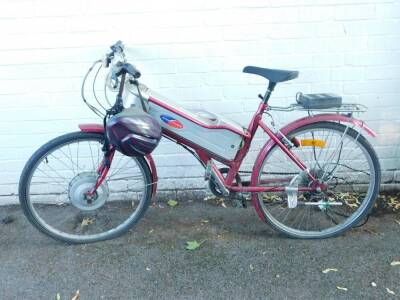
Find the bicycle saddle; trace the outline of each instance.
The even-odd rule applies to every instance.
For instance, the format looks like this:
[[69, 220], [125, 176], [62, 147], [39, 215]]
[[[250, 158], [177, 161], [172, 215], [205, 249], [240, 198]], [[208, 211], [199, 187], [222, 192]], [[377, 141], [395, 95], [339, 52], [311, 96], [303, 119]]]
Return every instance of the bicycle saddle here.
[[271, 82], [278, 83], [278, 82], [282, 82], [294, 79], [298, 77], [299, 72], [297, 71], [270, 69], [252, 66], [246, 66], [243, 70], [244, 73], [247, 73], [259, 75], [267, 79]]

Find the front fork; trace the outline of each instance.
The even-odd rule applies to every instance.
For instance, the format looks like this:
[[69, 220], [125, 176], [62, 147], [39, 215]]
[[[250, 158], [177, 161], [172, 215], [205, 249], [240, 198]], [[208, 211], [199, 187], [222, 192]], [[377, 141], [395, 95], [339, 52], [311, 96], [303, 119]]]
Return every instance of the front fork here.
[[107, 176], [109, 170], [114, 156], [115, 151], [116, 150], [112, 149], [105, 152], [103, 159], [97, 169], [97, 174], [98, 174], [96, 182], [93, 188], [85, 194], [87, 201], [91, 201], [94, 199], [96, 192], [99, 187], [103, 182]]

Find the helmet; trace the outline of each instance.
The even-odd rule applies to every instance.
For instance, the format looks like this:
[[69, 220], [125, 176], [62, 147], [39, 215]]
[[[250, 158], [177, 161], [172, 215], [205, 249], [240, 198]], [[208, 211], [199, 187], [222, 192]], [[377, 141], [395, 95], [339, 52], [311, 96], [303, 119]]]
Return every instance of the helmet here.
[[149, 154], [156, 148], [162, 136], [161, 127], [159, 123], [149, 114], [138, 108], [127, 108], [122, 112], [114, 116], [107, 121], [106, 128], [106, 133], [110, 143], [119, 151], [125, 155], [130, 156], [140, 156]]

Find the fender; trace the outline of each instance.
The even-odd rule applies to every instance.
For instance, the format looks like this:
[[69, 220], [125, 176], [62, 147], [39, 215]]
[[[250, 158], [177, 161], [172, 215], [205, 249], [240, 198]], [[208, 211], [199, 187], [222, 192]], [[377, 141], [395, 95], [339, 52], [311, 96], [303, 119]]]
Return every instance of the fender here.
[[[154, 203], [156, 195], [157, 187], [158, 177], [155, 163], [151, 155], [152, 154], [145, 155], [145, 159], [150, 168], [152, 179], [152, 199]], [[100, 124], [97, 124], [90, 123], [86, 124], [80, 124], [78, 125], [80, 129], [82, 132], [99, 133], [104, 133], [104, 126]]]
[[[326, 121], [330, 122], [349, 123], [355, 125], [363, 130], [372, 137], [376, 137], [378, 135], [371, 129], [361, 120], [356, 119], [345, 115], [339, 114], [319, 114], [317, 115], [304, 117], [296, 120], [280, 129], [280, 132], [285, 135], [294, 130], [300, 127], [314, 123]], [[260, 151], [257, 157], [252, 171], [251, 182], [250, 186], [256, 186], [257, 182], [257, 178], [261, 168], [262, 163], [268, 153], [276, 143], [273, 140], [269, 139]], [[252, 198], [252, 202], [261, 220], [265, 221], [265, 219], [257, 200], [257, 193], [253, 193]], [[278, 137], [282, 137], [282, 135], [278, 133]]]

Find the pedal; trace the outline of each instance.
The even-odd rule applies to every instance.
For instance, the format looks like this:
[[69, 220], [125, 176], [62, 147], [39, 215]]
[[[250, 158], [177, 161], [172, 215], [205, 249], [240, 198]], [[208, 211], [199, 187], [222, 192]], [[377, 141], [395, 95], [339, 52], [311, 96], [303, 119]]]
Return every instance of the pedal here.
[[232, 198], [232, 203], [234, 207], [241, 208], [247, 208], [246, 199], [246, 198], [242, 196], [238, 196], [237, 194], [234, 194]]
[[298, 187], [296, 186], [288, 186], [284, 188], [286, 189], [285, 190], [288, 198], [288, 208], [296, 208], [298, 203], [297, 204], [298, 196], [297, 198], [298, 191]]

